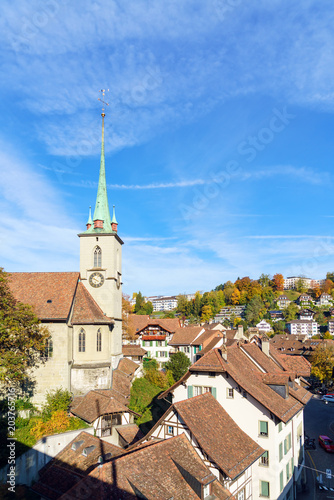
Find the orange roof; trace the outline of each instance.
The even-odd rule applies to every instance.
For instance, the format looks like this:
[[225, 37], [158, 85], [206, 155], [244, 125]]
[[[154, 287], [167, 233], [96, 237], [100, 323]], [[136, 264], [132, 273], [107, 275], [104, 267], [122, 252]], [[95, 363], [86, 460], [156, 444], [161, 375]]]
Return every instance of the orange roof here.
[[74, 303], [72, 319], [72, 324], [98, 324], [111, 323], [112, 321], [109, 317], [105, 316], [101, 309], [87, 290], [83, 284], [79, 282], [75, 296]]
[[69, 316], [75, 293], [79, 278], [79, 272], [25, 272], [21, 273], [11, 273], [9, 277], [9, 286], [16, 300], [31, 305], [40, 320], [67, 320]]

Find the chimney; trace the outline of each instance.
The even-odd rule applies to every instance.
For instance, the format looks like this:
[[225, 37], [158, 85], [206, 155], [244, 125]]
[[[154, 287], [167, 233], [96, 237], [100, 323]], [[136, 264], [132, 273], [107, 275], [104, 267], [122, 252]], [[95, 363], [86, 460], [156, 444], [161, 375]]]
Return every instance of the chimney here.
[[219, 350], [222, 357], [224, 361], [227, 361], [227, 349], [225, 345], [223, 345]]
[[237, 332], [235, 336], [236, 339], [243, 339], [244, 337], [244, 332], [243, 325], [239, 324], [237, 328]]
[[261, 348], [263, 353], [270, 357], [270, 347], [269, 340], [266, 336], [262, 336], [261, 343]]

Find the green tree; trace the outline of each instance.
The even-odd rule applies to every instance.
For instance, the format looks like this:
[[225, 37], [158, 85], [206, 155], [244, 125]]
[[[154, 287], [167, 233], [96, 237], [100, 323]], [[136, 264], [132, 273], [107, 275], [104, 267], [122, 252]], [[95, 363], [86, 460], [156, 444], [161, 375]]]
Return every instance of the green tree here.
[[274, 322], [273, 327], [274, 332], [277, 334], [283, 334], [285, 330], [285, 322], [283, 321], [276, 321], [278, 322]]
[[136, 301], [134, 309], [134, 312], [137, 314], [144, 309], [145, 303], [145, 299], [140, 291], [136, 294]]
[[21, 383], [28, 377], [29, 369], [38, 364], [41, 360], [41, 354], [44, 353], [47, 339], [50, 335], [48, 329], [42, 325], [30, 306], [16, 301], [10, 290], [8, 282], [9, 275], [0, 267], [0, 375], [0, 379], [4, 384]]
[[245, 312], [245, 318], [248, 323], [252, 324], [256, 324], [263, 316], [266, 311], [264, 304], [261, 298], [257, 295], [255, 296], [254, 296], [246, 307]]
[[182, 352], [176, 352], [176, 353], [172, 355], [170, 359], [165, 365], [166, 370], [172, 371], [171, 372], [175, 381], [178, 381], [187, 371], [191, 363], [188, 357]]
[[318, 378], [322, 382], [327, 382], [332, 379], [334, 364], [334, 346], [327, 346], [319, 345], [315, 350], [311, 358], [311, 362], [312, 366], [311, 370], [311, 374]]
[[270, 286], [271, 282], [271, 278], [269, 274], [261, 274], [261, 275], [258, 280], [262, 287], [266, 287]]
[[296, 285], [296, 290], [300, 293], [305, 293], [307, 291], [308, 287], [306, 282], [304, 278], [305, 277], [301, 277], [297, 280]]
[[283, 314], [284, 317], [286, 322], [296, 319], [297, 313], [299, 310], [298, 306], [293, 302], [292, 302], [284, 309]]
[[62, 411], [67, 412], [69, 408], [70, 404], [72, 400], [72, 395], [68, 390], [61, 388], [60, 388], [47, 392], [46, 397], [46, 401], [42, 408], [42, 414], [44, 419], [50, 419], [53, 413], [57, 411]]

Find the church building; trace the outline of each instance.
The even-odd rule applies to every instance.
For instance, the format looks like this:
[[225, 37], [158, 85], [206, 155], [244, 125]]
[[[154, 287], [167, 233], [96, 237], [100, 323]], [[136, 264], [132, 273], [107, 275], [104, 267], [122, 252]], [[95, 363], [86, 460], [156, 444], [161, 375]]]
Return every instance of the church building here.
[[10, 287], [16, 299], [24, 303], [30, 304], [43, 324], [48, 327], [50, 334], [44, 356], [39, 364], [32, 371], [26, 389], [33, 394], [33, 401], [38, 404], [43, 402], [46, 391], [61, 387], [70, 391], [75, 395], [85, 394], [92, 389], [110, 389], [112, 382], [112, 373], [122, 357], [122, 312], [121, 269], [122, 241], [118, 234], [118, 226], [115, 215], [115, 206], [111, 218], [108, 201], [106, 183], [104, 143], [104, 110], [102, 110], [102, 139], [100, 169], [95, 209], [92, 217], [90, 209], [85, 231], [78, 235], [80, 239], [80, 272], [26, 272], [10, 273]]

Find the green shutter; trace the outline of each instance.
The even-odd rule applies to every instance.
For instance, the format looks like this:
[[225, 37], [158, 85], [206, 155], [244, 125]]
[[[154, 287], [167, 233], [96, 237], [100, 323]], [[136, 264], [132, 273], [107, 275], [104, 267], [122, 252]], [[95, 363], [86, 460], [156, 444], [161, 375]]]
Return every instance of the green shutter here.
[[146, 354], [149, 359], [150, 356], [150, 351], [147, 351], [147, 354]]
[[280, 474], [280, 491], [281, 493], [284, 487], [284, 484], [283, 471], [281, 471]]
[[265, 497], [269, 497], [269, 482], [265, 481], [260, 481], [261, 485], [260, 492], [261, 490], [261, 495]]
[[193, 386], [188, 386], [188, 398], [194, 397], [193, 396]]
[[268, 433], [268, 423], [265, 421], [260, 421], [260, 434], [263, 435], [267, 435]]
[[165, 340], [165, 346], [169, 345], [168, 344], [167, 340]]
[[286, 454], [288, 450], [287, 447], [287, 438], [285, 438], [284, 443], [284, 454]]
[[212, 394], [216, 400], [216, 387], [212, 387]]
[[153, 346], [153, 341], [150, 341], [150, 346]]
[[281, 461], [283, 457], [283, 445], [282, 441], [279, 445], [279, 461]]

